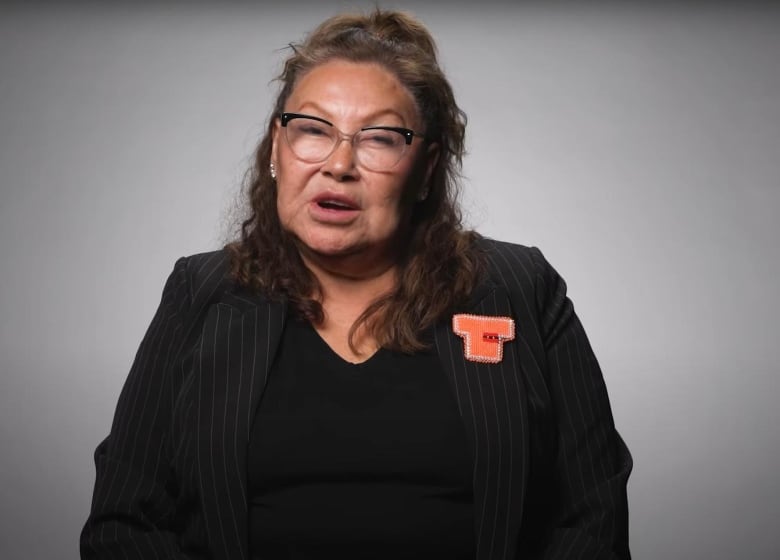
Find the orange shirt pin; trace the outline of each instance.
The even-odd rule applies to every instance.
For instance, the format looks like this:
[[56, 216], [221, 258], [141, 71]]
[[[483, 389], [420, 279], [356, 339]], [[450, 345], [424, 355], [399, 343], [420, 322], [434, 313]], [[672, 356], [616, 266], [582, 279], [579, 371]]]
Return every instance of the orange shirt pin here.
[[506, 317], [483, 316], [466, 314], [455, 314], [452, 323], [454, 333], [463, 338], [465, 357], [471, 361], [486, 363], [499, 363], [503, 357], [503, 343], [515, 339], [515, 324], [513, 319]]

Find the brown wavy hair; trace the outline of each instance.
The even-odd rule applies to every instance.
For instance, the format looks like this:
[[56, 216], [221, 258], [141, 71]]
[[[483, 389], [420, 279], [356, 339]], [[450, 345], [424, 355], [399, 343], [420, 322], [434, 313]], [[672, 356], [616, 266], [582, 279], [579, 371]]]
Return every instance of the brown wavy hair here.
[[249, 200], [249, 216], [242, 222], [240, 239], [225, 246], [230, 255], [232, 275], [240, 285], [263, 292], [271, 298], [287, 300], [297, 314], [317, 324], [324, 320], [319, 282], [303, 263], [292, 235], [283, 230], [278, 217], [276, 183], [269, 171], [274, 124], [300, 78], [314, 67], [335, 59], [379, 64], [394, 74], [412, 94], [425, 125], [426, 141], [438, 143], [440, 155], [430, 178], [427, 198], [416, 203], [412, 213], [412, 230], [406, 250], [399, 263], [398, 283], [394, 290], [373, 302], [356, 321], [350, 332], [350, 344], [353, 348], [353, 335], [362, 323], [375, 338], [380, 346], [409, 353], [426, 348], [425, 331], [468, 297], [479, 278], [483, 262], [476, 248], [477, 234], [463, 229], [458, 200], [460, 172], [464, 150], [466, 115], [456, 104], [451, 86], [438, 63], [435, 43], [427, 29], [409, 13], [377, 10], [369, 14], [342, 14], [324, 21], [300, 43], [290, 45], [291, 52], [278, 79], [281, 86], [267, 130], [256, 151], [254, 163], [246, 177]]

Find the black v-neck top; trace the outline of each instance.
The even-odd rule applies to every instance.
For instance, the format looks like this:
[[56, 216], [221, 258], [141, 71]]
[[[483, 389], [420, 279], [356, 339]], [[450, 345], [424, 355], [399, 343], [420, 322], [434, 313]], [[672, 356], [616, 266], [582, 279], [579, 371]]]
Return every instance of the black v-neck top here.
[[309, 324], [290, 318], [285, 326], [282, 341], [252, 427], [248, 460], [250, 550], [254, 558], [266, 560], [339, 558], [343, 560], [362, 558], [447, 558], [453, 560], [471, 560], [475, 557], [472, 482], [472, 462], [461, 418], [444, 372], [434, 351], [408, 355], [381, 349], [362, 364], [350, 364], [337, 355]]

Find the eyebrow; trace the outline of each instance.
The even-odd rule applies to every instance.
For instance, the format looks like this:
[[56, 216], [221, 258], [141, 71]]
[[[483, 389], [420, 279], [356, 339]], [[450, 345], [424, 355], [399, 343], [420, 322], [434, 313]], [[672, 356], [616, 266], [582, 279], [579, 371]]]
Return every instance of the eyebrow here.
[[[361, 125], [361, 128], [379, 124], [376, 119], [389, 115], [397, 117], [403, 127], [410, 127], [412, 123], [407, 123], [400, 113], [392, 109], [381, 109], [367, 115], [362, 120], [366, 121], [366, 124]], [[323, 119], [335, 126], [332, 116], [328, 111], [315, 102], [306, 102], [300, 106], [298, 110], [293, 112], [305, 112], [308, 107], [320, 113], [312, 115]]]

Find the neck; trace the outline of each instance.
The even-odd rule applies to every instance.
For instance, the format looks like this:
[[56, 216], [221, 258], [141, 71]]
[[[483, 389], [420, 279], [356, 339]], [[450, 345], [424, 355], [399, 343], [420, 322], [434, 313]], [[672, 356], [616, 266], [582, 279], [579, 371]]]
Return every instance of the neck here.
[[350, 342], [350, 333], [356, 321], [373, 302], [392, 291], [397, 283], [397, 267], [395, 262], [386, 262], [384, 266], [367, 266], [367, 262], [360, 267], [345, 267], [343, 260], [315, 258], [302, 254], [304, 262], [318, 280], [321, 290], [320, 297], [325, 319], [315, 327], [322, 337], [334, 350], [346, 360], [357, 363], [365, 360], [377, 350], [378, 344], [370, 329], [364, 323], [354, 332]]
[[321, 295], [324, 305], [328, 306], [333, 303], [342, 304], [362, 305], [363, 309], [374, 300], [384, 294], [389, 292], [395, 287], [397, 279], [397, 267], [395, 261], [391, 259], [368, 262], [355, 256], [332, 257], [319, 255], [302, 254], [305, 265], [310, 269], [317, 279], [322, 291]]

